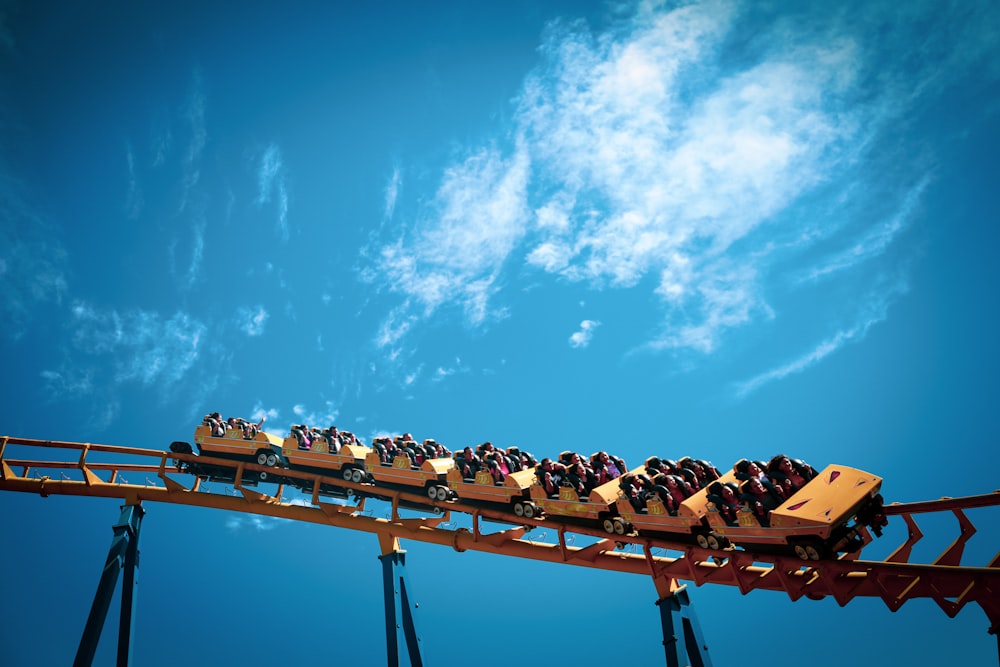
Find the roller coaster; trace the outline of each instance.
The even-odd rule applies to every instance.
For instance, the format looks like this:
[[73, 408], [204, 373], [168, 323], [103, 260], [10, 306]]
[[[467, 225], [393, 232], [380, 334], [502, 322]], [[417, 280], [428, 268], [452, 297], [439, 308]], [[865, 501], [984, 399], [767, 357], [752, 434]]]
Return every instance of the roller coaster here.
[[[880, 523], [861, 520], [866, 501], [876, 495], [881, 479], [844, 466], [828, 466], [816, 478], [828, 486], [848, 509], [825, 525], [811, 525], [795, 508], [804, 504], [800, 495], [779, 507], [769, 531], [745, 514], [731, 524], [722, 522], [703, 493], [671, 513], [652, 505], [641, 513], [622, 503], [621, 493], [597, 487], [588, 498], [549, 497], [525, 476], [502, 484], [489, 479], [463, 479], [452, 467], [430, 459], [415, 467], [409, 460], [384, 463], [369, 449], [303, 452], [292, 441], [261, 432], [250, 442], [226, 442], [196, 429], [195, 440], [201, 454], [177, 441], [166, 451], [121, 446], [0, 437], [0, 490], [39, 494], [114, 498], [124, 501], [115, 534], [74, 665], [91, 664], [120, 571], [124, 571], [117, 664], [131, 665], [132, 619], [131, 583], [135, 577], [138, 536], [146, 501], [214, 508], [374, 533], [380, 542], [385, 591], [387, 655], [390, 667], [400, 664], [402, 645], [411, 665], [423, 665], [406, 591], [405, 562], [401, 539], [447, 546], [458, 552], [475, 551], [652, 577], [658, 595], [667, 665], [712, 665], [684, 582], [733, 586], [744, 594], [759, 590], [783, 591], [792, 600], [833, 598], [841, 607], [858, 597], [878, 598], [893, 612], [912, 599], [931, 599], [951, 618], [969, 604], [978, 605], [988, 617], [990, 635], [1000, 631], [1000, 552], [984, 567], [962, 563], [965, 546], [976, 530], [965, 511], [1000, 505], [1000, 491], [972, 496], [879, 506], [877, 514], [906, 523], [908, 537], [885, 560], [862, 560], [861, 553]], [[930, 563], [910, 563], [914, 545], [923, 538], [916, 516], [951, 513], [958, 519], [959, 537]], [[365, 504], [374, 500], [390, 503], [391, 511], [384, 519], [368, 515]], [[541, 527], [555, 529], [554, 543], [525, 539], [529, 531]], [[232, 485], [233, 496], [203, 483], [220, 479]], [[451, 514], [468, 516], [471, 527], [452, 528]], [[291, 488], [308, 497], [308, 503], [289, 501]], [[420, 509], [425, 516], [404, 516], [402, 510]], [[583, 520], [574, 514], [604, 508]], [[128, 483], [124, 475], [145, 480], [142, 484]], [[263, 493], [261, 483], [275, 486], [272, 493]], [[863, 489], [851, 497], [844, 488]]]

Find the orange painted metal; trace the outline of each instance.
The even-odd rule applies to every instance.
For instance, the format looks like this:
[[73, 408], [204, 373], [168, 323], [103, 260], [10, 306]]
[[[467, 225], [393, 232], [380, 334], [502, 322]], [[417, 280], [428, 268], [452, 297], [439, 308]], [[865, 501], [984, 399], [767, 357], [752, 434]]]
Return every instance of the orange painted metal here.
[[502, 484], [496, 484], [492, 476], [488, 470], [479, 470], [472, 482], [466, 481], [458, 469], [452, 466], [447, 473], [447, 481], [448, 487], [457, 493], [461, 499], [471, 501], [482, 501], [498, 503], [506, 503], [525, 498], [534, 478], [534, 471], [529, 469], [513, 472], [507, 475]]
[[338, 452], [330, 453], [327, 441], [321, 437], [312, 443], [311, 449], [307, 450], [299, 449], [297, 439], [293, 436], [289, 436], [282, 442], [282, 453], [291, 465], [327, 471], [333, 475], [339, 475], [346, 463], [364, 470], [366, 456], [374, 451], [370, 448], [359, 445], [343, 445]]
[[[545, 521], [520, 519], [526, 525], [487, 534], [481, 533], [479, 517], [510, 520], [510, 516], [453, 502], [432, 504], [473, 515], [474, 530], [440, 528], [449, 515], [425, 519], [377, 518], [362, 515], [361, 508], [323, 502], [314, 491], [312, 506], [282, 502], [282, 487], [272, 496], [242, 487], [242, 476], [267, 468], [251, 463], [133, 448], [0, 437], [0, 489], [30, 493], [120, 498], [128, 505], [150, 500], [264, 515], [375, 533], [385, 549], [404, 538], [451, 547], [457, 551], [480, 551], [528, 559], [653, 576], [659, 591], [675, 590], [678, 581], [735, 586], [744, 594], [757, 590], [784, 591], [791, 600], [831, 598], [843, 606], [856, 597], [879, 597], [892, 612], [911, 599], [930, 598], [951, 618], [970, 603], [980, 606], [989, 618], [992, 634], [1000, 628], [1000, 554], [986, 568], [961, 564], [962, 546], [975, 529], [962, 511], [964, 500], [969, 508], [1000, 504], [1000, 494], [887, 506], [888, 513], [902, 516], [910, 528], [908, 540], [885, 561], [868, 561], [844, 557], [806, 563], [794, 557], [734, 550], [709, 550], [664, 539], [625, 535], [609, 539], [606, 535], [587, 546], [567, 546], [566, 533], [596, 534], [581, 527], [559, 525], [559, 544], [524, 539], [529, 530]], [[960, 521], [960, 538], [930, 565], [907, 562], [920, 533], [912, 514], [937, 510], [953, 511]], [[173, 461], [196, 460], [232, 468], [240, 496], [206, 492], [197, 479], [190, 487], [177, 480]], [[10, 458], [10, 444], [48, 451], [63, 449], [81, 451], [77, 460], [48, 461], [39, 455], [26, 460]], [[107, 452], [157, 460], [155, 464], [87, 462], [90, 452]], [[118, 482], [120, 472], [156, 472], [152, 485]], [[337, 479], [298, 474], [299, 478], [370, 491], [372, 487]], [[394, 507], [400, 502], [429, 501], [420, 494], [396, 491], [390, 493]], [[82, 479], [55, 479], [40, 472], [76, 470]], [[427, 470], [411, 471], [443, 476], [447, 472], [430, 465]], [[660, 548], [680, 555], [673, 557], [654, 554]], [[96, 472], [111, 473], [107, 481]]]
[[248, 458], [254, 457], [258, 451], [263, 450], [280, 451], [283, 439], [279, 437], [264, 431], [258, 431], [253, 439], [244, 439], [240, 429], [231, 429], [227, 431], [225, 436], [219, 437], [211, 435], [211, 428], [206, 425], [200, 425], [196, 428], [194, 439], [202, 453], [229, 456], [240, 456]]

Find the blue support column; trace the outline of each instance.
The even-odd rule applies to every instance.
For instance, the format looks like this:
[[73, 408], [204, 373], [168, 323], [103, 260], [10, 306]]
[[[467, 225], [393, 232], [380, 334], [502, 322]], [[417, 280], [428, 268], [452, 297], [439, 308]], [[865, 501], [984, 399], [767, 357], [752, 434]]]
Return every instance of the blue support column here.
[[706, 643], [685, 586], [680, 586], [670, 594], [662, 598], [656, 604], [660, 607], [660, 612], [667, 667], [713, 667]]
[[90, 667], [93, 661], [120, 572], [124, 567], [126, 575], [123, 581], [118, 646], [117, 667], [130, 667], [132, 658], [131, 643], [133, 635], [134, 605], [135, 601], [134, 588], [137, 582], [139, 531], [144, 510], [138, 505], [126, 505], [121, 508], [120, 518], [113, 528], [114, 536], [83, 633], [74, 662], [74, 667]]
[[386, 625], [386, 639], [388, 659], [388, 667], [400, 667], [400, 653], [400, 639], [406, 646], [410, 667], [423, 667], [422, 657], [413, 619], [413, 610], [407, 594], [405, 566], [405, 551], [398, 548], [398, 541], [393, 539], [388, 549], [384, 545], [382, 554], [379, 558], [383, 567], [383, 577]]

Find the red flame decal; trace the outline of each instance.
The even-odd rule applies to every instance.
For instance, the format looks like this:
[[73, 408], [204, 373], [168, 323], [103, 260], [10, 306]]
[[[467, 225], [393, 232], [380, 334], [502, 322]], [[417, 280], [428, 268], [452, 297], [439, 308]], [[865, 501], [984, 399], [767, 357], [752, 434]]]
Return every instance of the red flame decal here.
[[832, 471], [828, 483], [831, 483], [839, 477], [841, 473], [840, 472], [835, 470], [836, 471]]

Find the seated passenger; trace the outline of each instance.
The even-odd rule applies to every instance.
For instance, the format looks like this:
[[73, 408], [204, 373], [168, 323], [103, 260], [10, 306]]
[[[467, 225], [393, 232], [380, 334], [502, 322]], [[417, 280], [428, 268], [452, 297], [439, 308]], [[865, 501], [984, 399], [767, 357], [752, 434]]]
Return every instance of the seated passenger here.
[[675, 514], [680, 506], [694, 491], [687, 482], [677, 475], [663, 474], [661, 473], [653, 478], [654, 485], [665, 487], [669, 496], [669, 503], [668, 508], [671, 514]]
[[566, 468], [561, 463], [553, 462], [548, 458], [544, 458], [537, 467], [535, 473], [536, 477], [545, 490], [547, 495], [551, 498], [557, 498], [559, 494], [559, 487], [566, 482]]
[[384, 437], [377, 437], [373, 439], [372, 447], [379, 455], [380, 461], [382, 465], [390, 465], [397, 452], [397, 449], [391, 438]]
[[647, 503], [650, 498], [656, 498], [660, 500], [670, 515], [676, 515], [678, 505], [670, 491], [667, 487], [667, 478], [670, 476], [663, 473], [657, 473], [649, 479], [647, 484], [644, 479], [645, 493]]
[[446, 447], [442, 444], [433, 440], [429, 441], [432, 442], [435, 450], [436, 458], [452, 458], [452, 452]]
[[593, 473], [586, 468], [582, 463], [579, 462], [568, 468], [567, 477], [570, 486], [574, 488], [581, 500], [585, 500], [589, 497], [590, 493], [596, 485], [596, 479]]
[[425, 452], [425, 457], [429, 459], [442, 458], [439, 453], [439, 445], [433, 438], [428, 438], [423, 441], [422, 446]]
[[338, 429], [335, 425], [332, 425], [326, 429], [324, 429], [321, 435], [327, 442], [329, 453], [334, 454], [339, 451], [344, 442]]
[[591, 467], [597, 479], [599, 485], [618, 478], [628, 470], [623, 460], [617, 457], [610, 456], [606, 451], [600, 451], [593, 454], [590, 459], [591, 463]]
[[588, 462], [578, 453], [570, 451], [565, 451], [560, 453], [559, 462], [568, 469], [571, 469], [579, 463], [583, 463], [586, 468], [588, 466]]
[[298, 443], [298, 448], [302, 450], [310, 450], [312, 442], [309, 435], [310, 431], [307, 425], [302, 424], [300, 425], [293, 425], [291, 428], [291, 433], [295, 436]]
[[720, 476], [717, 470], [710, 464], [701, 460], [696, 460], [688, 456], [686, 456], [678, 460], [678, 465], [681, 470], [690, 470], [695, 474], [700, 488], [704, 488], [708, 483], [719, 478]]
[[707, 500], [713, 503], [718, 512], [725, 523], [730, 526], [734, 526], [738, 525], [738, 520], [737, 513], [741, 506], [738, 498], [739, 490], [737, 486], [732, 482], [723, 484], [717, 481], [712, 481], [708, 487]]
[[675, 470], [676, 476], [684, 480], [694, 492], [700, 490], [701, 486], [697, 474], [693, 469], [679, 466]]
[[735, 464], [733, 469], [735, 473], [736, 478], [742, 482], [755, 477], [763, 481], [767, 481], [767, 476], [764, 470], [765, 466], [762, 462], [756, 461], [751, 461], [747, 459], [741, 459]]
[[499, 450], [495, 450], [487, 453], [484, 459], [484, 463], [488, 469], [493, 479], [495, 484], [499, 485], [503, 483], [510, 471], [505, 458]]
[[215, 412], [207, 415], [203, 418], [203, 424], [210, 427], [212, 437], [224, 437], [226, 430], [226, 426], [225, 422], [222, 418], [220, 413]]
[[769, 476], [774, 483], [782, 488], [786, 498], [790, 497], [818, 474], [811, 466], [800, 460], [792, 460], [782, 454], [778, 454], [768, 463], [767, 470]]
[[652, 477], [658, 474], [674, 474], [677, 467], [676, 462], [667, 458], [653, 456], [648, 458], [645, 463], [648, 475]]
[[644, 463], [647, 475], [653, 476], [663, 472], [663, 466], [659, 457], [651, 456], [646, 459]]
[[512, 472], [520, 471], [525, 468], [522, 461], [519, 448], [512, 446], [507, 448], [505, 453]]
[[629, 501], [634, 510], [638, 512], [644, 511], [646, 507], [647, 494], [646, 489], [649, 484], [649, 478], [644, 475], [635, 475], [627, 473], [619, 478], [619, 487], [623, 494]]
[[474, 481], [476, 474], [482, 467], [482, 463], [479, 457], [473, 452], [472, 448], [467, 446], [463, 451], [455, 454], [456, 466], [465, 480], [470, 482]]
[[437, 451], [433, 440], [426, 440], [422, 443], [417, 443], [415, 447], [423, 460], [427, 460], [437, 458]]
[[739, 500], [754, 514], [761, 526], [769, 527], [769, 515], [771, 511], [781, 505], [784, 500], [783, 492], [779, 488], [769, 485], [767, 488], [759, 478], [754, 477], [742, 482], [740, 489], [741, 494]]

